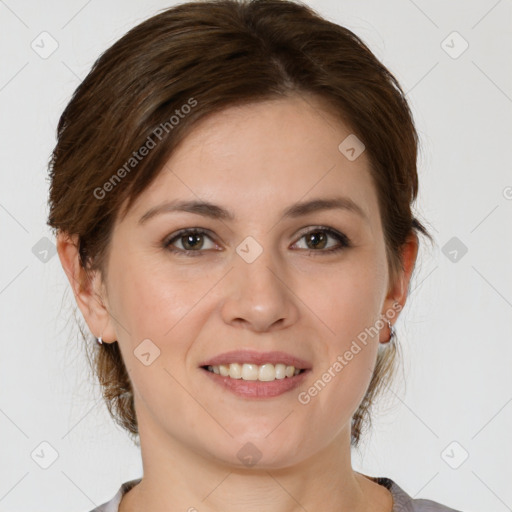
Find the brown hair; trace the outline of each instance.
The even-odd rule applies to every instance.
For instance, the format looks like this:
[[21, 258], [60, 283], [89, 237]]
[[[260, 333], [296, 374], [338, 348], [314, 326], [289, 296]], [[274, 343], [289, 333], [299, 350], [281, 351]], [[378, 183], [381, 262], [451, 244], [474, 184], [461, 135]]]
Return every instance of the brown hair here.
[[[154, 180], [173, 151], [201, 119], [227, 107], [303, 93], [312, 94], [329, 106], [330, 111], [344, 121], [365, 145], [377, 191], [391, 279], [402, 268], [401, 251], [409, 235], [421, 233], [431, 238], [427, 230], [412, 214], [411, 206], [417, 195], [418, 183], [416, 164], [418, 138], [405, 96], [396, 79], [376, 58], [367, 46], [350, 30], [324, 19], [304, 3], [282, 0], [215, 0], [183, 3], [168, 9], [136, 26], [101, 55], [73, 95], [58, 123], [57, 140], [50, 163], [49, 225], [56, 230], [77, 236], [81, 264], [86, 271], [96, 270], [105, 278], [107, 257], [113, 225], [122, 219], [135, 200]], [[99, 345], [90, 340], [86, 343], [89, 361], [101, 384], [104, 399], [114, 420], [135, 437], [138, 431], [131, 384], [117, 343]], [[364, 427], [371, 424], [369, 410], [378, 392], [393, 374], [398, 345], [395, 341], [378, 353], [376, 366], [364, 399], [352, 419], [351, 443], [357, 447]], [[86, 342], [87, 334], [80, 328]]]

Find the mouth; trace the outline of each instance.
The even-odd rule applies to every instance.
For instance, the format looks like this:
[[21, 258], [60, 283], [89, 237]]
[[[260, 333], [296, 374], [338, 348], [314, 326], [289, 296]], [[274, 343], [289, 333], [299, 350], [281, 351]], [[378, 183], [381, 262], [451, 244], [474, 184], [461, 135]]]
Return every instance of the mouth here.
[[[291, 391], [303, 385], [312, 369], [297, 368], [283, 364], [284, 372], [280, 365], [276, 364], [274, 369], [269, 368], [272, 364], [257, 365], [244, 363], [232, 363], [228, 365], [206, 365], [199, 368], [214, 386], [245, 400], [266, 400], [275, 398], [283, 395], [288, 396]], [[233, 370], [233, 377], [230, 376]]]
[[232, 379], [250, 381], [271, 382], [276, 380], [289, 379], [307, 371], [307, 368], [295, 368], [295, 366], [282, 363], [275, 364], [267, 363], [260, 365], [249, 363], [229, 363], [231, 364], [209, 365], [200, 366], [202, 369], [215, 374]]
[[243, 349], [223, 353], [200, 363], [199, 368], [213, 384], [244, 399], [267, 399], [277, 397], [291, 391], [304, 383], [313, 366], [306, 360], [282, 351], [260, 352], [248, 349]]
[[[243, 375], [252, 375], [254, 371], [254, 367], [258, 367], [258, 371], [264, 366], [262, 375], [267, 375], [271, 374], [271, 370], [277, 371], [277, 378], [285, 378], [290, 371], [287, 367], [293, 367], [293, 371], [289, 377], [293, 376], [295, 369], [304, 370], [312, 369], [312, 365], [306, 360], [283, 351], [261, 352], [248, 349], [242, 349], [223, 353], [204, 361], [200, 362], [199, 366], [207, 369], [211, 366], [211, 370], [224, 376], [230, 376], [233, 378], [240, 378], [238, 375], [238, 370], [243, 370]], [[247, 380], [252, 380], [255, 378], [249, 376]], [[226, 366], [230, 374], [227, 374]]]

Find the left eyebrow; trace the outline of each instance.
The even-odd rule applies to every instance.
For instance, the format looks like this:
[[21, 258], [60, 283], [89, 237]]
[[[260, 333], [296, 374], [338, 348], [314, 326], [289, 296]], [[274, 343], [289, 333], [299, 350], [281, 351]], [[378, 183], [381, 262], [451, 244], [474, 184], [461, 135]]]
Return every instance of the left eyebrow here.
[[[139, 219], [138, 223], [143, 224], [149, 220], [159, 214], [176, 212], [186, 212], [204, 216], [210, 218], [231, 221], [235, 221], [235, 215], [230, 211], [218, 205], [205, 201], [191, 201], [173, 200], [175, 201], [166, 202], [150, 209]], [[337, 197], [328, 199], [322, 198], [300, 203], [296, 203], [288, 207], [282, 212], [281, 219], [288, 218], [297, 218], [318, 211], [333, 209], [338, 209], [351, 212], [358, 215], [368, 222], [370, 221], [364, 209], [348, 197]]]

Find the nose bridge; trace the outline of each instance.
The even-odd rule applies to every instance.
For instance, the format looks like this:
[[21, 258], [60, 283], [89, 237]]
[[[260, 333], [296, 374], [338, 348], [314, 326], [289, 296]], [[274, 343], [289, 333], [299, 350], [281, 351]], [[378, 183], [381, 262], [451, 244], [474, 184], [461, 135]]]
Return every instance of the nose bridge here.
[[[249, 236], [237, 246], [234, 269], [230, 273], [232, 283], [230, 296], [226, 297], [223, 311], [224, 319], [227, 323], [244, 321], [256, 330], [264, 330], [269, 328], [277, 322], [287, 324], [295, 319], [297, 312], [293, 297], [286, 283], [285, 268], [277, 250], [272, 247], [266, 247], [254, 238]], [[272, 237], [266, 237], [267, 242]]]
[[237, 263], [239, 278], [244, 280], [254, 291], [263, 292], [277, 292], [277, 288], [281, 287], [282, 283], [275, 276], [283, 271], [279, 262], [279, 257], [276, 250], [270, 247], [264, 247], [258, 244], [260, 249], [255, 245], [256, 242], [247, 241], [237, 247], [237, 252], [240, 258]]
[[285, 284], [275, 276], [284, 272], [277, 249], [271, 247], [269, 241], [271, 237], [266, 237], [265, 242], [261, 243], [251, 236], [242, 241], [239, 245], [236, 250], [239, 257], [236, 266], [236, 271], [237, 277], [240, 281], [240, 285], [248, 287], [252, 292], [252, 296], [255, 298], [261, 294], [268, 295], [267, 300], [273, 295], [280, 295], [284, 292], [281, 289]]

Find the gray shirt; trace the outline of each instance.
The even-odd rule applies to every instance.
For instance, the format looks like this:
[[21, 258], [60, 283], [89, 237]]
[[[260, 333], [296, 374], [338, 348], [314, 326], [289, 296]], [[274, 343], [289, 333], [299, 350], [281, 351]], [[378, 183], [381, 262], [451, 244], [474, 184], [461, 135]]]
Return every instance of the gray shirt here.
[[[392, 512], [461, 512], [436, 502], [426, 499], [414, 499], [409, 495], [392, 480], [385, 477], [371, 477], [375, 482], [385, 487], [391, 492], [394, 502]], [[140, 478], [123, 483], [115, 496], [107, 502], [92, 510], [91, 512], [118, 512], [121, 500], [124, 494], [141, 481]]]

